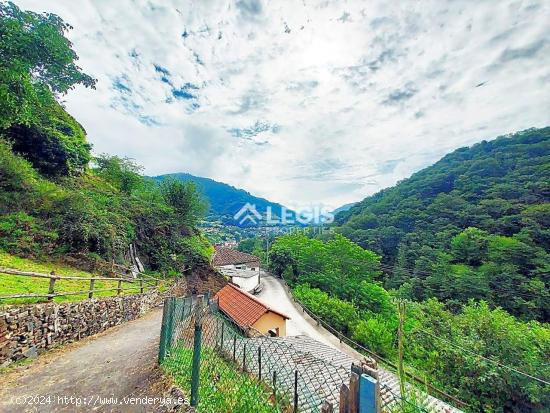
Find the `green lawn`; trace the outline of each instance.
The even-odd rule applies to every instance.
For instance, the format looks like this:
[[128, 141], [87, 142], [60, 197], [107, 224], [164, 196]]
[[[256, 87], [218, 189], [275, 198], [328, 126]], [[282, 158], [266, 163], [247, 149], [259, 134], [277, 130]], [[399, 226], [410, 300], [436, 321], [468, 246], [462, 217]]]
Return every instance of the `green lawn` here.
[[[11, 255], [4, 252], [0, 251], [0, 267], [5, 267], [25, 271], [29, 271], [48, 274], [53, 270], [58, 275], [65, 276], [92, 277], [92, 273], [76, 269], [68, 266], [53, 262], [40, 262]], [[17, 294], [38, 293], [47, 293], [49, 283], [48, 279], [23, 276], [17, 276], [0, 273], [0, 296]], [[81, 281], [77, 280], [57, 280], [55, 284], [55, 292], [69, 292], [86, 291], [89, 289], [90, 281], [86, 280]], [[11, 304], [32, 303], [46, 301], [46, 297], [42, 298], [1, 299], [0, 304]], [[54, 297], [54, 302], [72, 301], [76, 301], [88, 298], [87, 294]], [[95, 281], [94, 289], [117, 288], [118, 282], [116, 281]], [[134, 293], [139, 292], [139, 283], [134, 287], [128, 283], [123, 283], [122, 288], [132, 288], [132, 290], [123, 291], [122, 294]], [[117, 291], [106, 291], [94, 293], [94, 297], [110, 296], [116, 295]]]
[[[201, 360], [198, 413], [276, 413], [285, 412], [284, 408], [274, 405], [271, 391], [263, 384], [249, 375], [241, 372], [232, 364], [223, 359], [215, 351], [202, 348]], [[176, 384], [190, 397], [191, 368], [192, 350], [184, 348], [171, 349], [171, 355], [163, 363], [163, 368], [173, 379]]]

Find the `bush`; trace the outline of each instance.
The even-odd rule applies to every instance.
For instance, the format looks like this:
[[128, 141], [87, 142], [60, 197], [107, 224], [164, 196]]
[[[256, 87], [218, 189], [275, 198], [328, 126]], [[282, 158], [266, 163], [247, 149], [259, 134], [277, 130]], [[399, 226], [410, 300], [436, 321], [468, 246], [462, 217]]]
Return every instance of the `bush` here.
[[50, 253], [58, 237], [56, 233], [52, 231], [48, 231], [40, 221], [33, 217], [23, 212], [18, 212], [0, 216], [0, 249], [14, 254], [27, 255], [33, 256]]
[[356, 341], [372, 351], [385, 357], [390, 357], [395, 355], [395, 351], [396, 323], [392, 323], [382, 317], [372, 317], [374, 318], [362, 319], [355, 323], [352, 327], [352, 340]]

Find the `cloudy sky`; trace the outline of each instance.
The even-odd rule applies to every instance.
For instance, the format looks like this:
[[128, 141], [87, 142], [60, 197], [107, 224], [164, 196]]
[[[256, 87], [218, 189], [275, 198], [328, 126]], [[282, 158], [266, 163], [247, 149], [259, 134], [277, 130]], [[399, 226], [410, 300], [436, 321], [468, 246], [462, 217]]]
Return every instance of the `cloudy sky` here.
[[143, 165], [147, 174], [186, 172], [216, 179], [290, 206], [318, 203], [334, 206], [361, 199], [434, 162], [453, 149], [522, 129], [550, 125], [550, 1], [443, 1], [368, 1], [156, 0], [15, 0], [21, 8], [55, 13], [75, 27], [69, 34], [84, 70], [98, 79], [97, 91], [78, 88], [64, 97], [68, 110], [83, 124], [96, 151], [131, 157]]

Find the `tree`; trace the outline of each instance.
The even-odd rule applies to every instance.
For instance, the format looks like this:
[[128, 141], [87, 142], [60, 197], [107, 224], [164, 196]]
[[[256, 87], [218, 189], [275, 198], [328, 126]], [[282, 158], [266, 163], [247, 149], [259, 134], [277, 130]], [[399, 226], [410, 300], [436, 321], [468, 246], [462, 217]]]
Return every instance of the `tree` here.
[[471, 265], [480, 265], [485, 259], [487, 253], [488, 239], [488, 235], [485, 231], [472, 227], [466, 229], [462, 232], [454, 237], [451, 242], [451, 246], [452, 252], [458, 262], [465, 262]]
[[173, 208], [178, 215], [182, 222], [192, 227], [197, 225], [199, 220], [202, 218], [208, 209], [208, 204], [199, 192], [193, 182], [184, 182], [173, 179], [164, 179], [160, 185], [160, 190], [165, 202]]
[[40, 14], [21, 10], [12, 2], [0, 3], [0, 102], [0, 128], [5, 129], [14, 124], [33, 125], [43, 108], [52, 104], [53, 95], [63, 94], [80, 84], [86, 87], [95, 88], [96, 80], [83, 72], [75, 63], [78, 57], [65, 35], [72, 27], [54, 14], [48, 13]]
[[94, 171], [100, 176], [109, 182], [118, 190], [128, 195], [140, 188], [143, 184], [143, 179], [140, 174], [143, 169], [140, 165], [136, 164], [131, 158], [121, 158], [117, 156], [111, 156], [106, 154], [102, 154], [94, 158], [95, 167]]
[[42, 173], [50, 176], [69, 175], [81, 173], [90, 159], [90, 147], [86, 142], [84, 129], [61, 106], [55, 99], [79, 84], [86, 87], [95, 88], [96, 80], [82, 71], [75, 63], [78, 57], [65, 33], [72, 28], [56, 15], [47, 13], [43, 14], [22, 11], [12, 2], [0, 3], [0, 103], [0, 135], [13, 141], [13, 149], [24, 156]]

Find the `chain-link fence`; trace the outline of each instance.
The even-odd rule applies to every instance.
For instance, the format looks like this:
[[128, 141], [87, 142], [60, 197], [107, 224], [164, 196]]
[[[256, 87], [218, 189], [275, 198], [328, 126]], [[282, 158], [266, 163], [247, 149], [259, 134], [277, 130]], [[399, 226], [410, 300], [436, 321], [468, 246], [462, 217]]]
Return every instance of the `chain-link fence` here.
[[[303, 336], [291, 337], [268, 337], [253, 329], [242, 329], [218, 309], [217, 304], [206, 295], [183, 298], [169, 298], [165, 301], [159, 355], [159, 360], [166, 369], [180, 379], [177, 383], [190, 394], [193, 407], [199, 405], [201, 411], [221, 412], [233, 401], [227, 400], [225, 405], [220, 398], [234, 398], [231, 411], [256, 412], [338, 412], [342, 401], [342, 387], [351, 394], [359, 389], [352, 389], [353, 375], [361, 374], [365, 366], [358, 367], [351, 358], [336, 350]], [[406, 397], [402, 397], [388, 386], [378, 381], [376, 393], [377, 407], [371, 411], [418, 413], [437, 411], [423, 392], [409, 391]], [[376, 372], [369, 375], [379, 378]]]
[[[202, 397], [202, 386], [209, 386], [223, 375], [220, 369], [233, 369], [246, 373], [269, 394], [268, 401], [275, 407], [273, 411], [320, 412], [324, 402], [328, 402], [337, 412], [340, 400], [340, 389], [343, 383], [349, 383], [351, 371], [347, 368], [322, 359], [308, 351], [299, 340], [281, 337], [267, 337], [252, 329], [243, 330], [220, 312], [215, 302], [209, 302], [208, 297], [171, 298], [166, 299], [159, 355], [160, 362], [171, 371], [181, 373], [191, 394], [191, 404], [196, 405]], [[210, 371], [214, 376], [209, 378], [207, 383], [200, 383], [201, 369]], [[213, 369], [213, 360], [218, 365]]]

